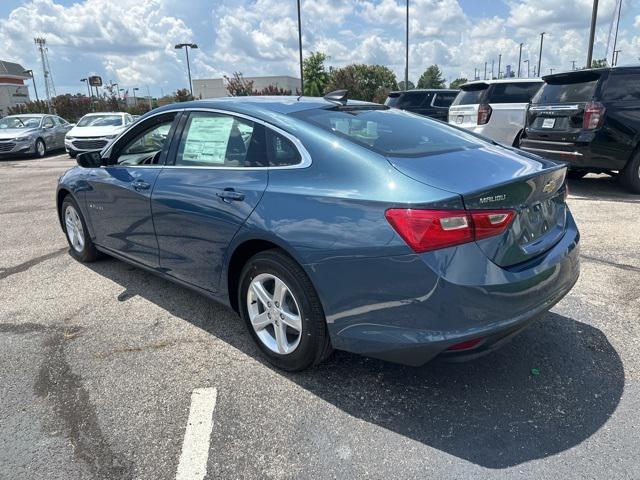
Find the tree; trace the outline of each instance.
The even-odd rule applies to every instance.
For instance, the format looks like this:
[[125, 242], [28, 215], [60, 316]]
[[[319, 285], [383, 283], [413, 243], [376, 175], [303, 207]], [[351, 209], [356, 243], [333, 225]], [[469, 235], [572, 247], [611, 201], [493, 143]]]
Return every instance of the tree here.
[[[403, 80], [399, 82], [398, 85], [399, 90], [405, 90], [405, 84], [404, 80]], [[415, 86], [413, 82], [409, 81], [406, 90], [410, 90], [415, 88]]]
[[192, 100], [192, 98], [188, 89], [184, 88], [176, 90], [175, 95], [175, 101], [178, 102], [184, 102]]
[[241, 72], [233, 72], [233, 78], [229, 78], [226, 74], [224, 77], [227, 83], [227, 90], [230, 96], [249, 96], [253, 94], [253, 86], [254, 82], [251, 80], [245, 80]]
[[445, 81], [443, 77], [441, 71], [437, 65], [430, 65], [427, 69], [422, 75], [418, 81], [417, 86], [419, 88], [445, 88]]
[[304, 91], [304, 95], [311, 96], [322, 96], [325, 92], [325, 88], [329, 80], [329, 74], [325, 69], [324, 62], [328, 58], [323, 52], [311, 52], [311, 54], [303, 60]]
[[292, 90], [284, 89], [275, 85], [269, 85], [260, 90], [254, 90], [251, 95], [259, 95], [280, 96], [288, 96], [292, 95]]
[[592, 61], [591, 68], [596, 68], [607, 67], [608, 63], [606, 58], [601, 58], [603, 59], [593, 59]]
[[450, 83], [449, 88], [452, 89], [456, 89], [460, 88], [460, 86], [466, 83], [467, 83], [468, 79], [463, 77], [459, 77], [461, 78], [457, 78]]
[[326, 87], [326, 91], [333, 91], [343, 89], [349, 90], [349, 98], [367, 101], [373, 101], [381, 103], [385, 100], [389, 91], [398, 89], [398, 86], [395, 75], [389, 68], [381, 65], [354, 64], [332, 70], [329, 76], [329, 80]]

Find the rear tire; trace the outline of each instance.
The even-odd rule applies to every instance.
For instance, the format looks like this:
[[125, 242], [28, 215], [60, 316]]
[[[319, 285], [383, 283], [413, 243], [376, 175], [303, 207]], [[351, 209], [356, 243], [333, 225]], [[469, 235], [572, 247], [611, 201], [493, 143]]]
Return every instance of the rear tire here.
[[[244, 267], [240, 277], [238, 298], [240, 313], [246, 324], [250, 334], [269, 362], [279, 368], [289, 371], [299, 371], [318, 364], [330, 355], [332, 351], [326, 325], [326, 321], [319, 298], [311, 282], [302, 268], [290, 257], [280, 250], [273, 249], [261, 252], [252, 257]], [[281, 296], [276, 292], [285, 292]]]
[[589, 173], [588, 171], [580, 170], [569, 170], [567, 173], [567, 177], [570, 179], [577, 180], [581, 179]]
[[622, 185], [633, 193], [640, 194], [640, 151], [637, 151], [627, 163], [624, 169], [620, 172], [619, 177]]
[[76, 202], [70, 195], [67, 195], [63, 201], [60, 212], [61, 220], [70, 249], [70, 254], [77, 260], [84, 263], [92, 262], [100, 258], [102, 255], [96, 248], [90, 237], [86, 224], [81, 211]]

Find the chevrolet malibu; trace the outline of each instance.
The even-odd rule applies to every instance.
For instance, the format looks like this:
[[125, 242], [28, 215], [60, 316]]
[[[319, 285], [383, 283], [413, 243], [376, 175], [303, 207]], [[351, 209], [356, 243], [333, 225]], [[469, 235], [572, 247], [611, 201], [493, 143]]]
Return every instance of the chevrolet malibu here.
[[79, 121], [65, 136], [65, 148], [70, 157], [74, 158], [79, 152], [97, 150], [104, 148], [107, 144], [118, 136], [133, 120], [132, 116], [127, 113], [115, 112], [113, 113], [89, 113], [82, 117]]
[[15, 156], [26, 155], [33, 155], [37, 157], [44, 157], [48, 151], [64, 148], [64, 142], [65, 134], [74, 126], [57, 115], [39, 114], [21, 114], [8, 116], [0, 119], [0, 156], [7, 155]]
[[301, 370], [320, 362], [335, 348], [419, 367], [436, 356], [459, 360], [477, 357], [496, 348], [550, 309], [571, 290], [579, 275], [579, 234], [566, 200], [566, 166], [492, 143], [441, 122], [385, 106], [348, 100], [342, 91], [321, 98], [293, 97], [241, 97], [189, 102], [163, 107], [145, 115], [102, 151], [78, 154], [78, 165], [61, 176], [57, 190], [57, 209], [73, 257], [87, 263], [107, 254], [150, 271], [231, 306], [244, 320], [253, 339], [271, 363], [286, 370]]

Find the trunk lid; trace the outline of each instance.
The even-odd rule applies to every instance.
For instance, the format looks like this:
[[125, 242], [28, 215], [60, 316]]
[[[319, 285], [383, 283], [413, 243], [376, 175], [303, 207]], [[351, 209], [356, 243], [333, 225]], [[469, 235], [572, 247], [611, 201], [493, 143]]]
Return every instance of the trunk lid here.
[[466, 210], [514, 209], [517, 215], [505, 232], [500, 235], [477, 241], [478, 246], [495, 263], [503, 267], [513, 266], [531, 259], [547, 251], [557, 243], [565, 232], [567, 207], [564, 201], [564, 183], [566, 168], [562, 165], [536, 157], [518, 153], [498, 146], [481, 147], [415, 158], [401, 157], [388, 157], [389, 162], [402, 173], [420, 182], [458, 194], [462, 197]]

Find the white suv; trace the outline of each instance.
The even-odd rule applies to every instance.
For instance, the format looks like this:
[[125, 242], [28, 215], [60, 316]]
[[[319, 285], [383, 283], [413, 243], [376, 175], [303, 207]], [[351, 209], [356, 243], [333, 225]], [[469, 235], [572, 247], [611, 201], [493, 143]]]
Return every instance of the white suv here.
[[472, 131], [490, 138], [495, 141], [506, 145], [517, 146], [519, 137], [524, 129], [526, 110], [532, 98], [544, 82], [538, 78], [508, 78], [496, 80], [474, 81], [462, 85], [460, 91], [449, 109], [448, 119], [449, 123]]

